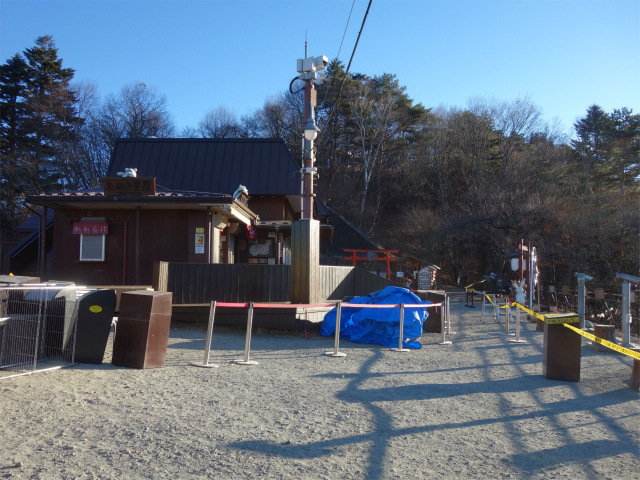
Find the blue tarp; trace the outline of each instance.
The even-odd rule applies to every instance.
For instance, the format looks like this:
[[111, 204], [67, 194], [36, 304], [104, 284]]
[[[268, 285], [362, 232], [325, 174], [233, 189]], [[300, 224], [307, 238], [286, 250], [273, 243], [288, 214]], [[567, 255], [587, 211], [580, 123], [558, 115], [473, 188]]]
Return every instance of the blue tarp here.
[[[399, 347], [399, 330], [400, 308], [370, 308], [362, 307], [350, 308], [343, 305], [341, 309], [340, 330], [340, 338], [357, 343], [371, 343], [391, 347]], [[423, 302], [408, 289], [389, 286], [378, 292], [373, 293], [368, 296], [354, 298], [348, 303], [359, 304], [430, 304], [431, 302]], [[423, 325], [428, 316], [427, 308], [405, 308], [404, 312], [403, 341], [403, 347], [419, 349], [421, 345], [418, 341], [409, 339], [417, 339], [422, 335]], [[320, 330], [323, 336], [335, 336], [335, 324], [337, 308], [334, 308], [325, 315]]]

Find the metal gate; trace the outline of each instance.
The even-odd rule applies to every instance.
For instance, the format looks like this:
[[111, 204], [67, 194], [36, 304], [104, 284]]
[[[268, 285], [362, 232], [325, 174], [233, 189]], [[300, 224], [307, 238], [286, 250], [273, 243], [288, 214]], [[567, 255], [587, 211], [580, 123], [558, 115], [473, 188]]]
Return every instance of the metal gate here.
[[65, 284], [26, 284], [23, 285], [0, 286], [0, 379], [60, 368], [74, 364], [77, 309], [77, 286]]

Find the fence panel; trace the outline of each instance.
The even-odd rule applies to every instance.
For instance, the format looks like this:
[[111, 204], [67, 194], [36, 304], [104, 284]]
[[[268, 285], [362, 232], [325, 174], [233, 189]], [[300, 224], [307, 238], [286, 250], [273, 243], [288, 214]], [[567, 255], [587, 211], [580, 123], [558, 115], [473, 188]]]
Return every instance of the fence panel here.
[[167, 287], [173, 292], [173, 304], [189, 304], [208, 303], [214, 300], [221, 302], [281, 302], [288, 301], [290, 297], [290, 267], [286, 265], [209, 264], [185, 263], [169, 263]]
[[42, 370], [67, 366], [74, 363], [77, 309], [76, 311], [77, 290], [75, 286], [18, 285], [14, 286], [0, 287], [0, 378], [37, 372]]
[[[173, 292], [173, 304], [193, 304], [208, 303], [214, 300], [221, 302], [290, 302], [291, 279], [291, 268], [287, 265], [212, 264], [180, 263], [170, 263], [166, 269], [168, 277], [166, 283], [169, 291]], [[362, 296], [380, 290], [389, 285], [398, 286], [399, 284], [357, 268], [337, 266], [320, 266], [320, 296], [322, 300], [339, 300], [348, 296]]]
[[355, 282], [354, 287], [355, 294], [353, 295], [362, 296], [381, 290], [387, 286], [401, 286], [400, 284], [361, 269], [356, 269], [354, 279]]

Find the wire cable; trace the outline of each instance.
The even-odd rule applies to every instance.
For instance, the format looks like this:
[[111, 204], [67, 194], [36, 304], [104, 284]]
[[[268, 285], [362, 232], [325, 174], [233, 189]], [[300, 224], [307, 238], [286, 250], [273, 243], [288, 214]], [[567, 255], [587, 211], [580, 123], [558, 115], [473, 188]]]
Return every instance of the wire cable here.
[[339, 58], [343, 43], [345, 38], [352, 14], [355, 3], [356, 0], [353, 0], [352, 6], [350, 12], [342, 39], [337, 56], [335, 58]]
[[[348, 28], [355, 4], [355, 0], [353, 0], [352, 6], [350, 12], [345, 28], [339, 49], [338, 53], [336, 57], [339, 61], [340, 54], [343, 44]], [[329, 92], [328, 88], [325, 92], [324, 99], [323, 97], [322, 104], [326, 102]], [[291, 90], [291, 84], [290, 86], [290, 92]]]
[[357, 39], [355, 44], [344, 76], [339, 89], [338, 94], [334, 103], [331, 110], [325, 126], [320, 133], [316, 141], [318, 144], [321, 139], [324, 132], [328, 127], [332, 118], [333, 114], [335, 110], [335, 106], [340, 99], [344, 84], [348, 75], [360, 38], [373, 0], [369, 0], [368, 6], [363, 19], [360, 31], [358, 33]]

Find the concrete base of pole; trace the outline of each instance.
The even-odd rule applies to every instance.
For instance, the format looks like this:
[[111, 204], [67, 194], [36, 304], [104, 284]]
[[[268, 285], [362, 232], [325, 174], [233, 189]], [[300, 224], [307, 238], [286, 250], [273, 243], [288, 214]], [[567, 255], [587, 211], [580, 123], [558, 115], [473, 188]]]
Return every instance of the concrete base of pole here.
[[500, 332], [501, 335], [506, 336], [515, 336], [515, 333], [507, 332]]
[[252, 360], [247, 361], [241, 360], [237, 360], [233, 363], [240, 365], [257, 365], [260, 363], [256, 361], [250, 361]]
[[390, 349], [390, 350], [400, 352], [409, 352], [410, 350], [410, 349], [395, 347], [391, 348]]
[[437, 342], [438, 345], [449, 345], [453, 343], [450, 341], [440, 341], [442, 342]]
[[207, 368], [218, 368], [219, 366], [220, 365], [210, 364], [206, 364], [198, 362], [192, 362], [190, 365], [198, 367]]
[[338, 352], [326, 352], [325, 355], [333, 357], [346, 357], [347, 355], [346, 353]]
[[513, 339], [509, 339], [509, 342], [514, 343], [518, 343], [520, 344], [527, 343], [526, 341], [521, 339], [519, 340]]

